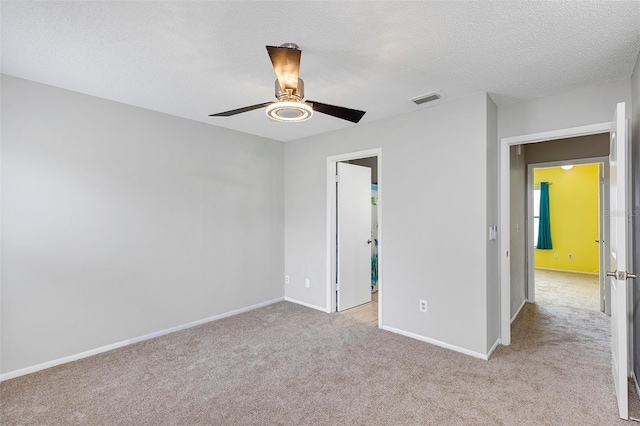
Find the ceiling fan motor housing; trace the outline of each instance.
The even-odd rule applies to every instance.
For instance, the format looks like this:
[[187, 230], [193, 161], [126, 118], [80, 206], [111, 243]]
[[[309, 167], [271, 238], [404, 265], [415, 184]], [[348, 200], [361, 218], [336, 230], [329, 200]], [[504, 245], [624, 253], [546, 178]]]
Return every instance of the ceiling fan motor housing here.
[[282, 89], [277, 78], [275, 81], [275, 97], [280, 101], [296, 101], [301, 102], [304, 97], [304, 81], [300, 78], [298, 78], [298, 83], [296, 89]]

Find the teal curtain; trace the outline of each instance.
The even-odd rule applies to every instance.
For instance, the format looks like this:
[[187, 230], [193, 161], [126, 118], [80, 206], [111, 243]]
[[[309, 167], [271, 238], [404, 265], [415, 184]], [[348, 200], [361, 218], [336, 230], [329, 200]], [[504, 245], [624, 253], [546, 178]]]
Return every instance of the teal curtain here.
[[552, 245], [549, 208], [549, 193], [548, 182], [541, 182], [540, 187], [540, 198], [539, 219], [538, 238], [536, 248], [539, 249], [548, 250], [552, 249]]

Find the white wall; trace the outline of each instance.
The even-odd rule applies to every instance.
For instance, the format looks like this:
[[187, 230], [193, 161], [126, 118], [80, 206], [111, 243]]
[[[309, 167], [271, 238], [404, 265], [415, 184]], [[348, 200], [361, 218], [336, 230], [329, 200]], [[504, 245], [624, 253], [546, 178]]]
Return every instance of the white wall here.
[[487, 125], [486, 130], [487, 152], [486, 156], [487, 164], [487, 221], [485, 227], [486, 236], [487, 266], [487, 351], [491, 349], [499, 338], [500, 330], [500, 309], [499, 288], [500, 284], [499, 273], [499, 239], [490, 241], [488, 237], [489, 226], [497, 226], [499, 222], [499, 165], [498, 161], [499, 153], [499, 145], [497, 135], [497, 107], [491, 98], [487, 96], [487, 112], [486, 119]]
[[5, 373], [274, 299], [283, 297], [283, 143], [2, 75], [2, 202], [1, 373]]
[[[382, 147], [381, 205], [383, 210], [382, 265], [384, 325], [486, 355], [487, 341], [487, 270], [487, 96], [483, 94], [417, 110], [413, 113], [351, 127], [285, 144], [285, 273], [290, 275], [291, 283], [285, 286], [285, 296], [316, 306], [325, 307], [327, 278], [326, 239], [326, 165], [328, 156]], [[428, 299], [429, 313], [425, 315], [418, 310], [418, 299]], [[304, 278], [311, 278], [311, 289], [304, 288]]]
[[630, 80], [626, 79], [598, 86], [591, 86], [560, 94], [500, 107], [498, 117], [498, 132], [500, 138], [530, 134], [606, 122], [611, 122], [615, 106], [619, 102], [626, 102], [630, 106], [631, 99]]

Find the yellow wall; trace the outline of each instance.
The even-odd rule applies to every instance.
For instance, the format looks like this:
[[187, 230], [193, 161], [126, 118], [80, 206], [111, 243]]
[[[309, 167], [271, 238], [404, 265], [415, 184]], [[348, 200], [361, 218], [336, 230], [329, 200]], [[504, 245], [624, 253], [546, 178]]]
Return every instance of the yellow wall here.
[[[576, 165], [570, 170], [563, 170], [559, 167], [540, 169], [534, 169], [534, 184], [537, 188], [540, 182], [552, 182], [549, 188], [551, 233], [553, 250], [535, 250], [535, 267], [593, 273], [597, 273], [599, 269], [599, 261], [598, 244], [594, 241], [599, 239], [598, 164], [589, 165]], [[573, 259], [568, 258], [569, 253], [573, 255]], [[556, 259], [553, 254], [558, 254]]]

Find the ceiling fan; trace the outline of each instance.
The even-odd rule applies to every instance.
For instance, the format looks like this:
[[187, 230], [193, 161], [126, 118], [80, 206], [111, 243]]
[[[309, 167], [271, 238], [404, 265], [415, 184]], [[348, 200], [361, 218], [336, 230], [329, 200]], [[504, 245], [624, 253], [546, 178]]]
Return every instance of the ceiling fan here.
[[272, 46], [266, 46], [269, 55], [277, 78], [275, 84], [275, 96], [277, 100], [209, 115], [216, 117], [226, 117], [266, 107], [266, 111], [269, 118], [279, 121], [288, 122], [297, 122], [309, 119], [315, 111], [355, 123], [359, 122], [366, 112], [358, 110], [312, 101], [304, 101], [304, 83], [299, 74], [301, 51], [297, 45], [292, 43], [287, 43], [278, 47]]

